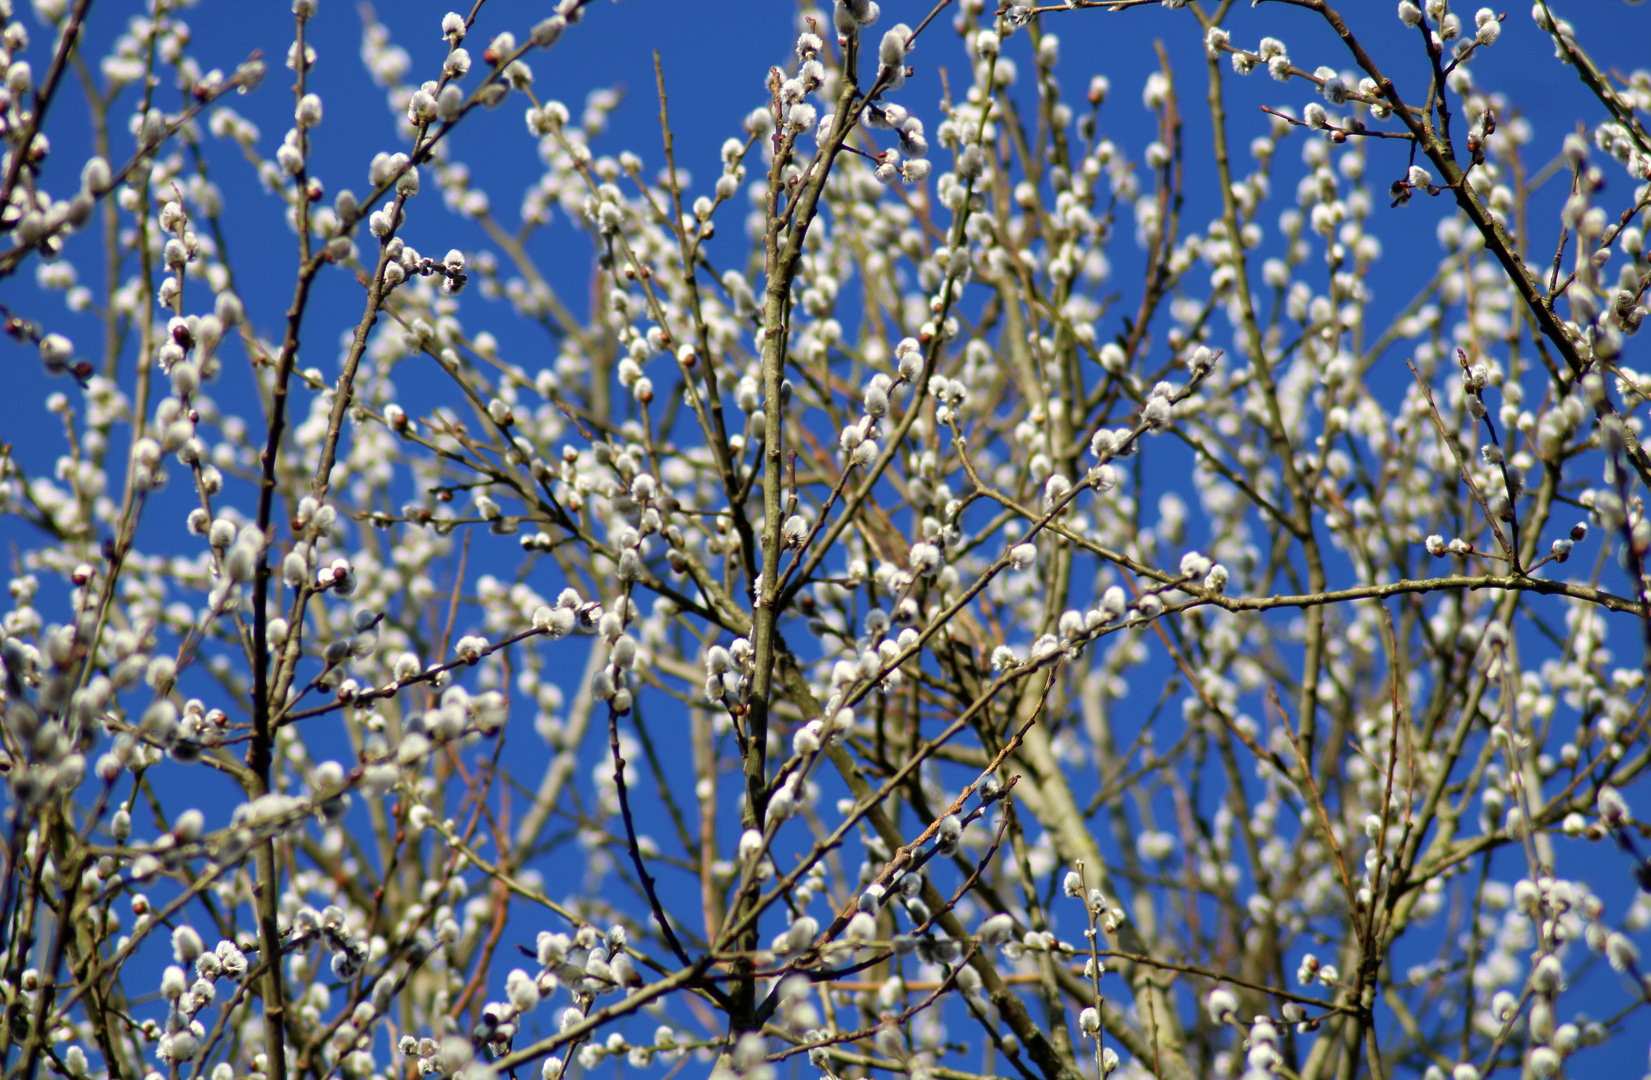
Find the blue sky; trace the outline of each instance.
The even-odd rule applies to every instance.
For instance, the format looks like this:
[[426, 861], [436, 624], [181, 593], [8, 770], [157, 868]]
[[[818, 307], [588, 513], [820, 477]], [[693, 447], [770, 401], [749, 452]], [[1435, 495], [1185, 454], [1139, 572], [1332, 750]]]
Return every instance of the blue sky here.
[[[653, 50], [664, 67], [678, 163], [699, 178], [686, 195], [708, 193], [723, 139], [739, 134], [742, 117], [767, 98], [762, 84], [770, 64], [786, 64], [796, 30], [796, 8], [780, 1], [599, 0], [557, 50], [531, 56], [539, 96], [561, 99], [577, 114], [590, 91], [615, 88], [625, 95], [593, 147], [598, 153], [637, 152], [649, 175], [662, 164]], [[1101, 130], [1136, 155], [1156, 135], [1139, 90], [1158, 63], [1153, 44], [1162, 41], [1182, 88], [1190, 191], [1185, 217], [1194, 225], [1215, 215], [1218, 204], [1210, 188], [1201, 35], [1191, 15], [1149, 7], [1115, 14], [1092, 11], [1047, 16], [1044, 26], [1062, 37], [1063, 86], [1075, 98], [1095, 72], [1109, 77], [1113, 93], [1101, 116]], [[358, 10], [339, 0], [323, 0], [309, 35], [318, 55], [309, 84], [325, 101], [326, 119], [315, 135], [311, 170], [332, 194], [343, 187], [366, 190], [368, 164], [375, 151], [403, 149], [383, 93], [362, 69]], [[264, 191], [233, 145], [207, 139], [213, 175], [230, 207], [225, 233], [254, 323], [273, 338], [290, 296], [296, 241], [283, 222], [283, 206]], [[259, 92], [228, 103], [260, 127], [264, 152], [272, 153], [291, 120], [290, 74], [281, 66], [293, 29], [285, 3], [206, 3], [186, 13], [203, 66], [229, 69], [257, 49], [270, 61], [270, 75]], [[1498, 44], [1473, 65], [1479, 82], [1505, 91], [1535, 129], [1534, 147], [1556, 149], [1561, 136], [1599, 110], [1516, 2]], [[452, 144], [506, 227], [515, 225], [521, 192], [537, 175], [536, 148], [523, 123], [520, 97], [465, 124]], [[1434, 227], [1454, 210], [1444, 197], [1377, 213], [1372, 227], [1387, 252], [1373, 274], [1378, 314], [1398, 310], [1431, 275], [1441, 254]], [[45, 394], [68, 386], [47, 379], [33, 353], [7, 340], [0, 346], [14, 387], [0, 398], [0, 440], [17, 444], [17, 457], [34, 473], [49, 471], [61, 443], [56, 420], [40, 411]], [[1227, 23], [1236, 44], [1251, 46], [1263, 33], [1283, 38], [1298, 66], [1351, 68], [1351, 59], [1316, 15], [1283, 3], [1236, 4]], [[1651, 32], [1651, 11], [1610, 0], [1577, 0], [1556, 6], [1604, 68], [1641, 64]], [[1412, 99], [1426, 66], [1413, 32], [1403, 30], [1387, 0], [1349, 1], [1346, 20]], [[300, 364], [335, 374], [339, 338], [360, 318], [361, 291], [336, 268], [318, 291], [307, 319]], [[910, 57], [918, 73], [896, 98], [934, 127], [939, 121], [940, 69], [960, 75], [966, 68], [946, 13]], [[558, 292], [578, 311], [587, 308], [592, 251], [583, 230], [560, 217], [532, 243]], [[395, 43], [410, 51], [414, 76], [434, 75], [446, 48], [438, 26], [449, 5], [414, 0], [379, 9]], [[68, 192], [76, 182], [90, 139], [80, 91], [73, 87], [52, 107], [53, 156], [44, 178], [47, 190]], [[1268, 129], [1260, 105], [1303, 107], [1311, 99], [1304, 83], [1280, 85], [1260, 74], [1227, 83], [1236, 148]], [[443, 209], [432, 187], [414, 204], [407, 240], [428, 253], [488, 246], [476, 224]], [[8, 305], [89, 347], [99, 338], [91, 321], [65, 312], [61, 297], [36, 288], [30, 269], [0, 287]], [[554, 347], [501, 307], [494, 327], [504, 356], [531, 370], [553, 359]], [[548, 5], [494, 0], [482, 6], [471, 45], [478, 49], [497, 30], [524, 32]], [[102, 56], [132, 4], [98, 3], [86, 39], [90, 56]], [[95, 236], [72, 238], [66, 253], [102, 303]], [[1390, 141], [1371, 149], [1372, 188], [1403, 172], [1405, 145]], [[1391, 355], [1373, 373], [1372, 392], [1397, 394], [1409, 377], [1400, 355]], [[886, 0], [882, 24], [920, 21], [928, 5]], [[730, 216], [714, 251], [736, 252], [743, 204]], [[1563, 195], [1556, 183], [1540, 194], [1532, 220], [1551, 219]], [[1607, 896], [1624, 869], [1611, 862], [1589, 878]], [[1128, 244], [1113, 247], [1118, 286], [1129, 288]], [[0, 542], [27, 544], [14, 520], [0, 520]], [[1291, 184], [1304, 136], [1284, 142]], [[1623, 1047], [1623, 1065], [1642, 1062], [1643, 1041]], [[42, 70], [49, 36], [40, 31], [31, 53]], [[1551, 254], [1554, 235], [1543, 232], [1532, 247]], [[414, 395], [440, 393], [435, 383], [402, 388]], [[1020, 36], [1006, 50], [1023, 61], [1027, 42]], [[131, 139], [117, 132], [115, 146], [128, 149]]]

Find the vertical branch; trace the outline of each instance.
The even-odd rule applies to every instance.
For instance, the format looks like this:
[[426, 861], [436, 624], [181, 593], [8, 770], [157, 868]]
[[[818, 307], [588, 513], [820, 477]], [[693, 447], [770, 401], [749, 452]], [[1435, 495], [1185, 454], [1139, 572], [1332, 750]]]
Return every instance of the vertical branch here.
[[[1222, 212], [1233, 259], [1234, 277], [1246, 354], [1261, 391], [1265, 408], [1264, 427], [1290, 496], [1290, 530], [1301, 545], [1307, 568], [1309, 593], [1322, 593], [1327, 587], [1327, 578], [1315, 531], [1312, 494], [1296, 462], [1294, 449], [1283, 422], [1276, 385], [1255, 308], [1233, 186], [1223, 93], [1223, 74], [1217, 57], [1207, 57], [1209, 85], [1208, 95], [1218, 184], [1222, 198]], [[1324, 608], [1316, 606], [1305, 613], [1304, 657], [1299, 699], [1300, 734], [1306, 753], [1302, 767], [1311, 772], [1317, 725], [1319, 684], [1324, 653]]]
[[[254, 683], [253, 702], [253, 731], [245, 759], [252, 783], [252, 798], [270, 795], [274, 737], [269, 676], [268, 595], [271, 571], [269, 554], [277, 471], [285, 428], [289, 384], [299, 345], [299, 332], [307, 305], [309, 290], [318, 266], [309, 253], [308, 198], [303, 171], [294, 179], [298, 211], [299, 273], [293, 299], [287, 313], [285, 336], [276, 367], [267, 440], [262, 454], [257, 519], [261, 546], [254, 570], [252, 657]], [[262, 955], [267, 1073], [270, 1080], [287, 1080], [286, 1013], [278, 908], [281, 877], [271, 835], [257, 842], [254, 853], [257, 922]], [[295, 16], [295, 108], [305, 94], [307, 63], [305, 35], [307, 16], [301, 9]], [[307, 149], [307, 137], [300, 125], [301, 150]]]
[[79, 42], [82, 27], [93, 0], [78, 0], [62, 27], [48, 75], [34, 96], [33, 107], [22, 131], [15, 139], [11, 153], [7, 155], [7, 167], [4, 179], [0, 184], [0, 206], [12, 206], [12, 196], [26, 163], [31, 161], [33, 147], [56, 93], [66, 67]]

